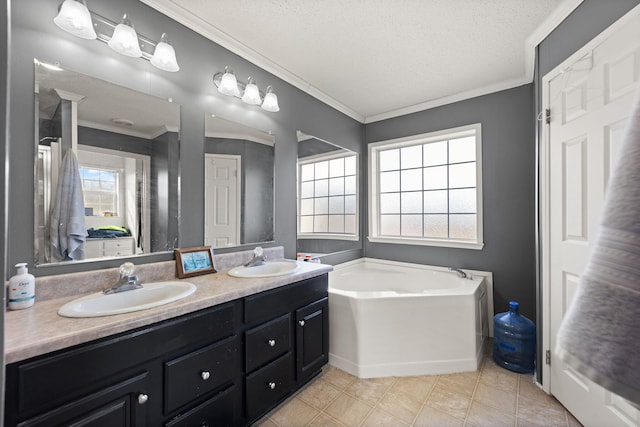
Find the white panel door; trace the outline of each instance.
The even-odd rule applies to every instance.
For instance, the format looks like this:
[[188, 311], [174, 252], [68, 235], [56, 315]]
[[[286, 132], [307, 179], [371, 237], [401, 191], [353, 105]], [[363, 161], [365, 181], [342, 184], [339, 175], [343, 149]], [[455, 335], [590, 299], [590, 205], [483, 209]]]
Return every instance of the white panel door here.
[[560, 70], [545, 77], [546, 97], [550, 110], [550, 122], [547, 127], [548, 183], [546, 192], [548, 199], [549, 221], [542, 235], [549, 238], [543, 260], [547, 260], [544, 278], [550, 282], [542, 287], [548, 291], [551, 360], [549, 383], [549, 391], [586, 426], [640, 426], [640, 413], [626, 401], [592, 382], [562, 362], [554, 351], [557, 332], [561, 322], [571, 303], [596, 236], [609, 176], [615, 161], [616, 151], [623, 136], [626, 119], [630, 115], [640, 76], [640, 13], [637, 17], [623, 19], [614, 31], [608, 31], [577, 59]]
[[241, 199], [240, 195], [241, 187], [239, 172], [240, 168], [240, 156], [205, 154], [205, 244], [217, 248], [240, 245], [240, 220], [241, 210], [240, 205]]

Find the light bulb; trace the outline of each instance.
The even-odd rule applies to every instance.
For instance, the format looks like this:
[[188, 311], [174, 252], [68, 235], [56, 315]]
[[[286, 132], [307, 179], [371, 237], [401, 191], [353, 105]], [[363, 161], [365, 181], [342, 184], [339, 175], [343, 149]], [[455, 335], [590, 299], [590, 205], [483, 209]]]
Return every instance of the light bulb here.
[[153, 56], [150, 61], [152, 65], [162, 70], [170, 72], [177, 72], [180, 68], [177, 62], [174, 48], [169, 43], [165, 32], [163, 33], [160, 42], [156, 46]]
[[228, 67], [225, 67], [225, 72], [222, 77], [218, 88], [219, 92], [229, 96], [240, 96], [240, 92], [238, 87], [236, 78], [232, 71]]
[[117, 25], [114, 31], [112, 38], [109, 40], [108, 45], [117, 52], [126, 56], [135, 57], [141, 57], [142, 53], [138, 41], [137, 33], [125, 13], [120, 24]]
[[252, 78], [249, 76], [248, 82], [246, 86], [242, 97], [242, 101], [248, 104], [255, 105], [260, 105], [262, 101], [260, 95], [258, 86], [254, 83]]
[[60, 7], [59, 12], [53, 21], [60, 28], [78, 37], [86, 39], [96, 39], [97, 37], [92, 22], [90, 13], [84, 0], [79, 1], [73, 0], [65, 0]]
[[277, 96], [273, 91], [272, 87], [268, 85], [266, 92], [264, 100], [261, 107], [267, 111], [273, 112], [277, 112], [280, 110], [279, 108]]

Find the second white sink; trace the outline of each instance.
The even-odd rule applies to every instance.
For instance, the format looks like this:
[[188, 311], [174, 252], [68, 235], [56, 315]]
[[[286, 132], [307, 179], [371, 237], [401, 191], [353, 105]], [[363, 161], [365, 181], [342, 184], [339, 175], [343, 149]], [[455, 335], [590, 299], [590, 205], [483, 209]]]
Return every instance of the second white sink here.
[[65, 317], [98, 317], [125, 313], [147, 309], [173, 302], [186, 297], [195, 292], [196, 286], [192, 283], [180, 281], [168, 281], [164, 282], [146, 283], [139, 289], [106, 295], [100, 292], [76, 299], [65, 304], [58, 310], [58, 314]]
[[241, 266], [233, 268], [227, 273], [231, 276], [242, 278], [251, 278], [272, 277], [290, 274], [297, 270], [299, 267], [296, 261], [290, 260], [279, 260], [277, 261], [267, 261], [259, 265], [247, 267], [248, 266]]

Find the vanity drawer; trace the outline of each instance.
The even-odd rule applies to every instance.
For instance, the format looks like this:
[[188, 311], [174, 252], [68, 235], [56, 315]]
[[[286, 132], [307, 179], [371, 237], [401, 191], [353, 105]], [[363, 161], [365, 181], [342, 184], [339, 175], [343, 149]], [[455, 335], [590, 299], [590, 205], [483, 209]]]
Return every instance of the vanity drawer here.
[[245, 352], [246, 356], [245, 363], [246, 372], [248, 373], [281, 355], [289, 351], [291, 347], [291, 317], [288, 312], [287, 314], [245, 332]]
[[103, 243], [105, 252], [108, 251], [127, 250], [131, 252], [133, 249], [134, 240], [129, 238], [125, 239], [114, 239], [104, 240]]
[[165, 378], [165, 414], [170, 413], [197, 398], [204, 395], [233, 380], [234, 374], [237, 370], [236, 364], [238, 359], [236, 335], [224, 340], [192, 352], [172, 360], [164, 364]]
[[237, 387], [233, 385], [185, 413], [172, 419], [164, 425], [168, 427], [212, 426], [220, 427], [227, 426], [230, 427], [236, 425], [237, 413], [238, 406]]
[[268, 365], [246, 377], [246, 406], [247, 418], [251, 421], [269, 409], [290, 393], [292, 385], [292, 360], [291, 353], [287, 353]]

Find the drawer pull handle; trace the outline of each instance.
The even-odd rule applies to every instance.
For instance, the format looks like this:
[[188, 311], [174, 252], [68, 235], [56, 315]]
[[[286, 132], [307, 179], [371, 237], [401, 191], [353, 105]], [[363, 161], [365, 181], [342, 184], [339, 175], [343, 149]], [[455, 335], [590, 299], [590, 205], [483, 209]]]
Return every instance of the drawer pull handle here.
[[148, 401], [148, 397], [149, 398], [147, 394], [141, 394], [143, 393], [139, 394], [137, 398], [138, 402], [140, 405], [144, 404]]
[[276, 340], [274, 339], [270, 339], [268, 340], [268, 344], [270, 347], [274, 347], [276, 344]]
[[210, 372], [206, 371], [203, 371], [202, 370], [201, 375], [202, 380], [208, 380], [210, 377]]
[[276, 386], [276, 383], [274, 382], [269, 382], [268, 384], [268, 388], [272, 390], [275, 390]]
[[304, 320], [300, 320], [299, 323], [299, 324], [302, 328], [303, 326], [304, 328], [305, 322]]

